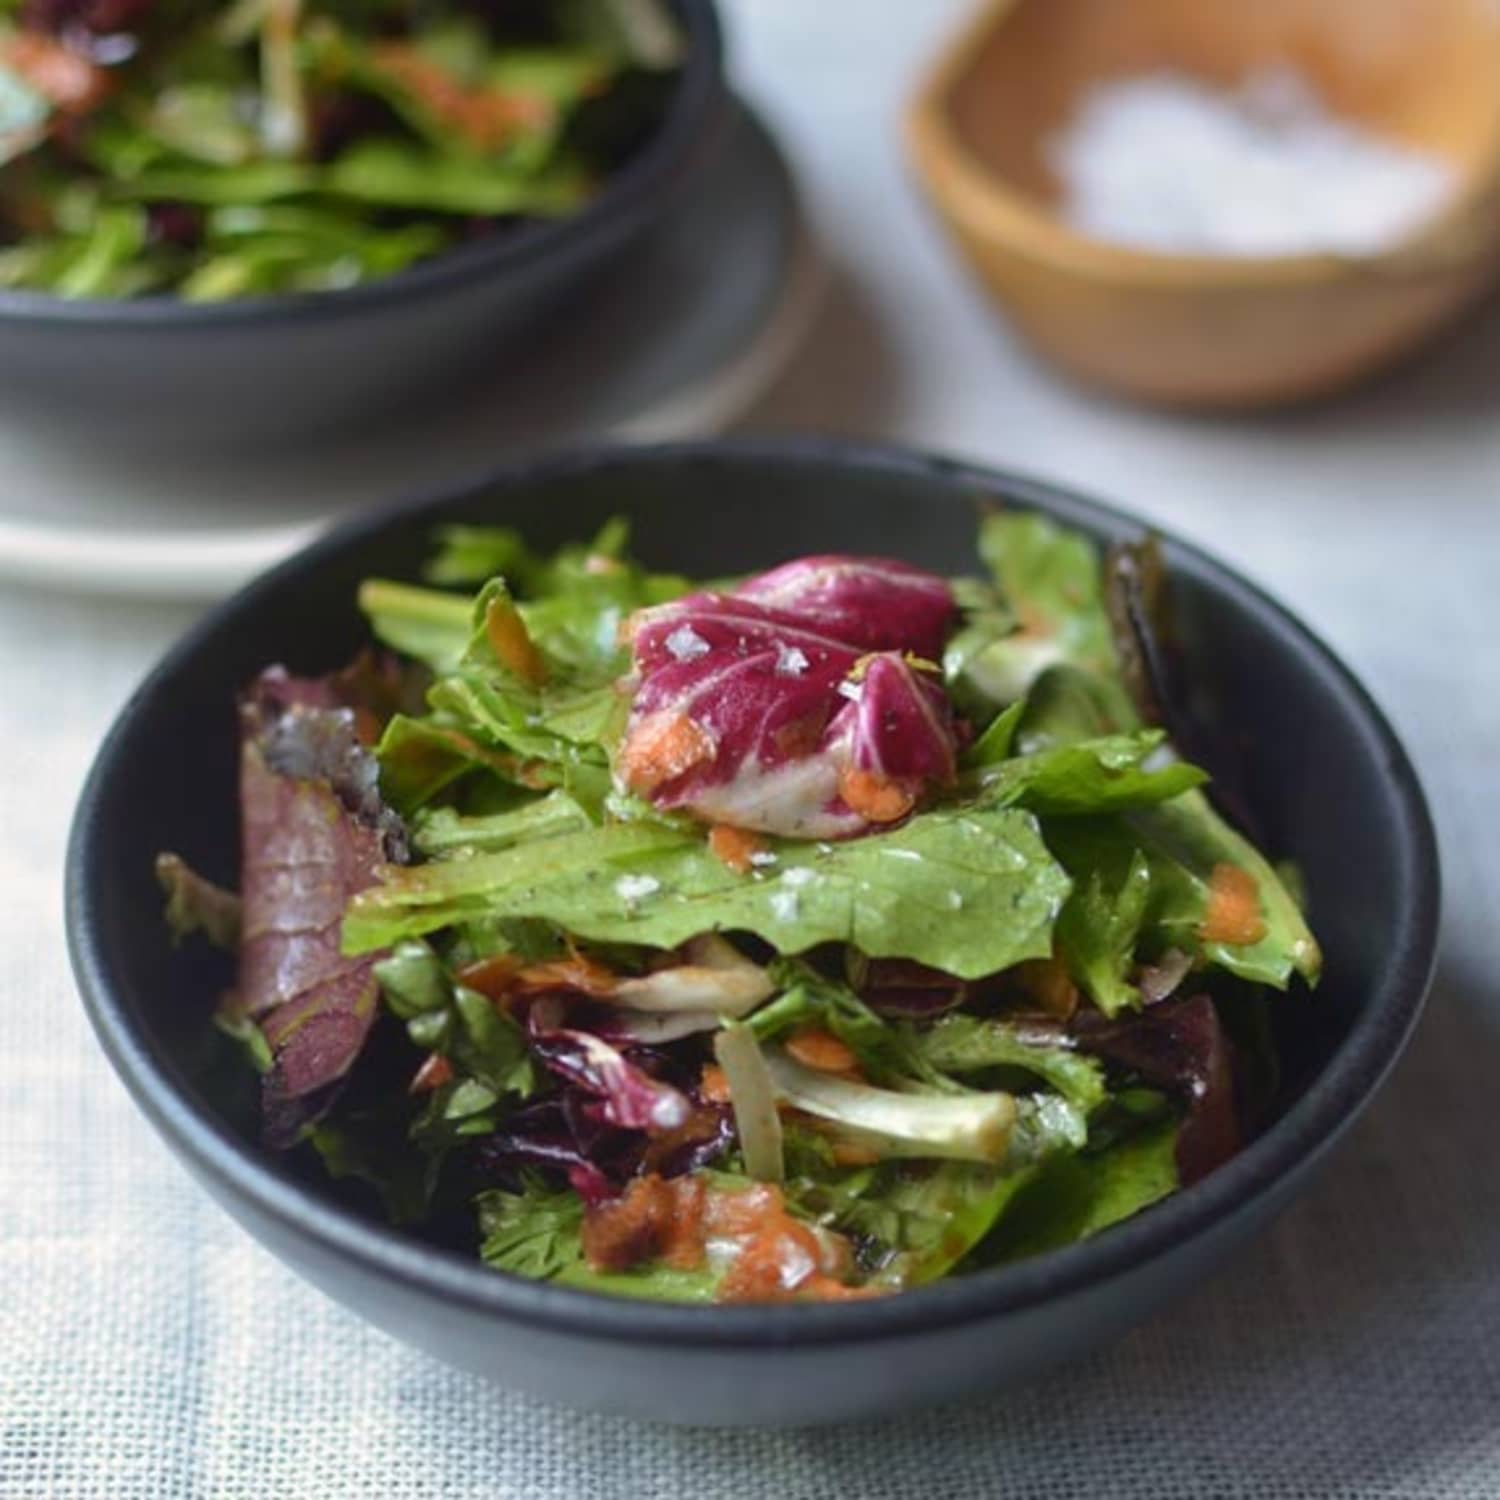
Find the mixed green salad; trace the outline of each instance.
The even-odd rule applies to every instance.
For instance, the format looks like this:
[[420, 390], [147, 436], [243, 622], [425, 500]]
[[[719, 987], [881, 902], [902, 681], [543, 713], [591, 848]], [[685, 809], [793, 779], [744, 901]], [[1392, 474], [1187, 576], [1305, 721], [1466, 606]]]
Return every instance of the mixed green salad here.
[[577, 210], [658, 125], [680, 60], [681, 38], [661, 0], [73, 0], [0, 0], [0, 285], [83, 299], [171, 293], [193, 300], [338, 289], [390, 275], [469, 238]]
[[359, 603], [381, 648], [329, 678], [266, 670], [240, 698], [242, 866], [238, 897], [209, 885], [171, 854], [158, 861], [175, 928], [204, 930], [238, 953], [238, 982], [217, 1015], [259, 1069], [266, 1144], [318, 1153], [329, 1173], [369, 1184], [395, 1221], [470, 1236], [484, 1262], [504, 1271], [622, 1295], [694, 1301], [814, 1300], [879, 1295], [1076, 1242], [1146, 1208], [1230, 1158], [1262, 1119], [1277, 1086], [1269, 992], [1316, 980], [1321, 959], [1290, 876], [1279, 873], [1209, 797], [1229, 801], [1181, 751], [1193, 741], [1155, 544], [1096, 548], [1041, 516], [1000, 511], [980, 521], [981, 575], [949, 580], [890, 559], [824, 555], [708, 585], [646, 570], [628, 557], [623, 524], [543, 558], [507, 529], [448, 527], [422, 586], [371, 578]]

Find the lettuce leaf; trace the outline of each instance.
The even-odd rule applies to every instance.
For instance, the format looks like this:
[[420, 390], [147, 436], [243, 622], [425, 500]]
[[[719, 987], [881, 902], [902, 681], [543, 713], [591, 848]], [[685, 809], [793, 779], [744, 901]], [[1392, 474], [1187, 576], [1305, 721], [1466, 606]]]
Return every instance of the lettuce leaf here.
[[437, 715], [420, 719], [398, 714], [388, 722], [376, 749], [382, 794], [390, 805], [405, 816], [418, 811], [474, 771], [487, 772], [501, 781], [524, 785], [538, 779], [522, 758], [510, 752], [482, 745], [457, 724]]
[[920, 1285], [943, 1277], [990, 1234], [1014, 1200], [1036, 1176], [1037, 1167], [1008, 1171], [971, 1163], [944, 1162], [927, 1171], [908, 1171], [896, 1176], [891, 1186], [861, 1210], [848, 1214], [849, 1227], [862, 1230], [897, 1248], [894, 1255], [873, 1279], [875, 1284], [894, 1289]]
[[363, 581], [358, 592], [358, 607], [366, 617], [377, 639], [391, 648], [426, 664], [439, 675], [456, 667], [474, 631], [472, 602], [462, 596], [376, 578]]
[[479, 1252], [486, 1265], [535, 1279], [547, 1280], [582, 1261], [581, 1235], [584, 1207], [582, 1198], [570, 1189], [550, 1190], [537, 1175], [524, 1173], [520, 1192], [494, 1190], [480, 1194], [475, 1203], [482, 1237]]
[[[1047, 843], [1073, 880], [1089, 910], [1064, 911], [1059, 937], [1071, 971], [1107, 1013], [1135, 1003], [1122, 979], [1117, 986], [1102, 978], [1106, 964], [1143, 903], [1136, 950], [1149, 956], [1175, 947], [1251, 982], [1286, 989], [1295, 973], [1315, 982], [1321, 966], [1321, 954], [1303, 916], [1265, 859], [1215, 815], [1199, 792], [1191, 792], [1174, 802], [1116, 817], [1060, 819], [1047, 826]], [[1222, 862], [1236, 864], [1254, 880], [1266, 929], [1263, 937], [1252, 945], [1205, 941], [1199, 934], [1207, 914], [1213, 866]], [[1142, 904], [1140, 869], [1143, 863], [1149, 884]]]
[[1048, 817], [1076, 816], [1151, 806], [1170, 800], [1206, 782], [1206, 773], [1179, 760], [1152, 769], [1145, 764], [1161, 749], [1165, 738], [1160, 731], [1140, 731], [1063, 744], [991, 762], [968, 773], [965, 783], [994, 805], [1019, 805]]
[[474, 917], [536, 917], [551, 920], [582, 939], [631, 942], [667, 948], [707, 931], [750, 931], [789, 955], [825, 942], [844, 942], [871, 956], [907, 957], [963, 978], [979, 977], [1051, 952], [1052, 925], [1071, 885], [1044, 846], [1034, 817], [1017, 809], [976, 807], [930, 812], [885, 833], [839, 844], [772, 841], [776, 862], [769, 875], [739, 875], [712, 856], [701, 833], [648, 823], [614, 824], [472, 858], [385, 870], [383, 881], [350, 904], [342, 931], [346, 954], [364, 953]]
[[[932, 1281], [946, 1274], [989, 1236], [1009, 1206], [1053, 1159], [1069, 1157], [1085, 1143], [1082, 1115], [1064, 1100], [1050, 1097], [1022, 1100], [1010, 1150], [1001, 1165], [957, 1160], [930, 1162], [889, 1161], [857, 1171], [827, 1172], [813, 1162], [812, 1173], [789, 1184], [789, 1195], [801, 1211], [883, 1248], [886, 1256], [871, 1284], [893, 1290]], [[798, 1153], [807, 1165], [808, 1151]]]
[[475, 852], [495, 852], [540, 839], [588, 829], [594, 822], [577, 799], [560, 789], [539, 798], [530, 798], [513, 808], [483, 815], [465, 816], [450, 807], [438, 807], [415, 821], [411, 829], [414, 846], [427, 858], [472, 857]]
[[1025, 1039], [1013, 1025], [960, 1013], [943, 1017], [926, 1029], [905, 1028], [906, 1043], [928, 1067], [949, 1075], [964, 1076], [996, 1068], [1019, 1069], [1048, 1085], [1086, 1115], [1103, 1103], [1107, 1094], [1100, 1064], [1065, 1046], [1040, 1045]]
[[1128, 977], [1134, 965], [1137, 943], [1153, 892], [1152, 869], [1144, 853], [1135, 849], [1118, 885], [1107, 884], [1104, 873], [1096, 867], [1076, 883], [1072, 894], [1060, 913], [1055, 935], [1057, 950], [1073, 979], [1106, 1016], [1114, 1016], [1123, 1009], [1140, 1006], [1143, 997]]
[[919, 1057], [900, 1031], [868, 1007], [848, 986], [827, 978], [799, 959], [781, 959], [770, 965], [769, 976], [782, 994], [755, 1010], [747, 1022], [759, 1042], [773, 1041], [801, 1027], [811, 1026], [830, 1032], [854, 1052], [866, 1076], [878, 1083], [893, 1083], [902, 1080], [936, 1081], [925, 1074]]
[[486, 997], [451, 980], [438, 957], [422, 942], [403, 942], [373, 966], [386, 1007], [406, 1025], [411, 1042], [425, 1052], [441, 1054], [450, 1064], [459, 1080], [477, 1082], [488, 1092], [485, 1109], [509, 1093], [526, 1098], [536, 1086], [535, 1068], [520, 1027]]
[[979, 1249], [977, 1260], [983, 1264], [1000, 1264], [1077, 1243], [1137, 1213], [1175, 1192], [1179, 1185], [1175, 1153], [1179, 1124], [1169, 1118], [1125, 1138], [1101, 1152], [1054, 1157], [1037, 1170], [1012, 1202], [990, 1238]]
[[476, 1198], [482, 1236], [480, 1255], [485, 1264], [513, 1274], [610, 1295], [680, 1302], [713, 1301], [720, 1274], [709, 1264], [690, 1270], [650, 1262], [621, 1272], [594, 1271], [584, 1260], [581, 1241], [584, 1208], [582, 1198], [571, 1189], [551, 1190], [534, 1174], [525, 1174], [519, 1193], [493, 1189]]
[[1119, 682], [1108, 619], [1104, 608], [1098, 555], [1092, 541], [1037, 514], [999, 512], [985, 516], [981, 523], [978, 547], [1018, 628], [997, 632], [987, 644], [970, 644], [961, 670], [968, 698], [980, 697], [1000, 708], [1020, 698], [1045, 671], [1060, 663], [1071, 663], [1098, 679], [1101, 691], [1115, 709], [1109, 716], [1110, 728], [1129, 728], [1134, 721], [1123, 684]]

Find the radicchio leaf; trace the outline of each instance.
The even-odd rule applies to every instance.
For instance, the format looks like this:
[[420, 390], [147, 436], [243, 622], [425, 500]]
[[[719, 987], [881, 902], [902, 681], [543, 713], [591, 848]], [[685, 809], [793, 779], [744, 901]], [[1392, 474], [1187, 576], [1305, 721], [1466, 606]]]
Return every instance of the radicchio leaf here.
[[600, 1203], [616, 1195], [619, 1183], [632, 1173], [639, 1158], [639, 1138], [616, 1132], [627, 1153], [625, 1161], [615, 1159], [617, 1153], [603, 1151], [597, 1138], [593, 1144], [594, 1151], [608, 1162], [609, 1170], [597, 1163], [579, 1140], [574, 1128], [576, 1113], [567, 1109], [568, 1092], [535, 1102], [511, 1114], [498, 1131], [484, 1139], [479, 1146], [479, 1159], [485, 1172], [515, 1187], [521, 1180], [522, 1168], [535, 1167], [562, 1174], [586, 1204]]
[[1201, 995], [1164, 1001], [1125, 1018], [1109, 1022], [1096, 1012], [1081, 1012], [1073, 1033], [1079, 1048], [1138, 1075], [1145, 1082], [1177, 1094], [1187, 1105], [1187, 1116], [1179, 1132], [1176, 1149], [1179, 1173], [1184, 1186], [1200, 1179], [1239, 1151], [1242, 1135], [1235, 1101], [1235, 1072], [1232, 1046], [1210, 997]]
[[857, 769], [900, 781], [950, 781], [955, 771], [956, 735], [950, 703], [939, 682], [898, 653], [884, 653], [863, 658], [855, 686], [857, 694], [832, 722], [824, 749], [847, 745], [848, 761]]
[[631, 624], [636, 690], [629, 725], [616, 762], [621, 782], [661, 807], [682, 809], [705, 821], [793, 837], [839, 839], [905, 815], [928, 782], [951, 779], [958, 738], [946, 693], [923, 659], [938, 655], [956, 607], [946, 582], [900, 564], [849, 558], [812, 558], [748, 580], [732, 594], [702, 593], [638, 613]]
[[556, 1008], [544, 1001], [531, 1007], [528, 1020], [532, 1053], [556, 1076], [600, 1101], [589, 1112], [592, 1117], [613, 1127], [659, 1134], [675, 1130], [685, 1124], [690, 1114], [690, 1103], [678, 1088], [657, 1078], [627, 1058], [623, 1052], [591, 1032], [556, 1023]]
[[241, 704], [241, 894], [243, 909], [237, 996], [244, 1012], [259, 1022], [274, 1059], [263, 1085], [263, 1130], [267, 1143], [282, 1149], [293, 1144], [329, 1107], [365, 1043], [376, 1012], [378, 987], [372, 970], [379, 953], [349, 959], [340, 951], [340, 925], [349, 898], [373, 883], [385, 862], [405, 856], [404, 830], [379, 800], [374, 760], [357, 738], [355, 709], [337, 702], [336, 690], [326, 682], [295, 679], [278, 668], [261, 676]]
[[736, 595], [787, 613], [863, 651], [906, 650], [935, 661], [940, 654], [957, 610], [951, 587], [945, 580], [897, 560], [826, 555], [802, 558], [746, 580], [735, 589]]
[[854, 985], [859, 997], [881, 1017], [923, 1020], [935, 1018], [964, 1004], [970, 994], [970, 986], [964, 981], [922, 964], [903, 959], [878, 959], [864, 961]]

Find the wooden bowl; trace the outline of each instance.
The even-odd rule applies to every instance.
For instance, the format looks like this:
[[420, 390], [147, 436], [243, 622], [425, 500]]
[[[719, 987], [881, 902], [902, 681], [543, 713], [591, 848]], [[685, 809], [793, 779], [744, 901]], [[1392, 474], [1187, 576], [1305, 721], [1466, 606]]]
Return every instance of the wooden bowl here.
[[[1272, 405], [1329, 393], [1381, 369], [1415, 348], [1491, 287], [1500, 273], [1500, 7], [1487, 0], [1264, 0], [1232, 5], [1193, 0], [995, 0], [949, 48], [917, 93], [908, 118], [910, 149], [925, 188], [967, 260], [1025, 335], [1067, 371], [1132, 397], [1182, 406], [1228, 408]], [[1227, 88], [1257, 68], [1289, 63], [1310, 79], [1334, 111], [1388, 137], [1450, 156], [1460, 171], [1460, 188], [1448, 208], [1414, 237], [1388, 252], [1363, 258], [1327, 254], [1241, 259], [1160, 254], [1115, 247], [1071, 231], [1057, 213], [1061, 189], [1046, 160], [1046, 141], [1065, 125], [1079, 96], [1095, 82], [1162, 69], [1185, 72]]]

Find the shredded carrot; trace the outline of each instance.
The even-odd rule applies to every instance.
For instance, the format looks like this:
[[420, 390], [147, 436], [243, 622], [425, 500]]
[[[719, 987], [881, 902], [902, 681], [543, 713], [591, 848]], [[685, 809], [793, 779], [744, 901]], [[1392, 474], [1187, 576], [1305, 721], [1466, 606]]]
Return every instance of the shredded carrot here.
[[839, 795], [849, 808], [872, 823], [881, 824], [895, 822], [909, 814], [915, 804], [915, 796], [910, 787], [897, 780], [873, 771], [848, 768], [841, 773], [839, 780]]
[[524, 682], [536, 687], [547, 679], [547, 668], [514, 604], [501, 596], [490, 600], [485, 617], [485, 630], [490, 644], [498, 660]]
[[863, 1167], [877, 1164], [881, 1159], [879, 1153], [871, 1148], [859, 1146], [844, 1142], [834, 1142], [831, 1147], [831, 1156], [835, 1165], [847, 1167]]
[[619, 769], [625, 784], [637, 793], [648, 794], [714, 756], [715, 744], [709, 733], [687, 715], [667, 710], [645, 716], [631, 728], [619, 750]]
[[701, 1073], [698, 1089], [700, 1094], [708, 1103], [727, 1104], [731, 1102], [731, 1096], [726, 1075], [717, 1064], [709, 1063], [704, 1066]]
[[1266, 924], [1260, 910], [1257, 887], [1253, 879], [1247, 872], [1228, 862], [1214, 865], [1209, 882], [1209, 895], [1204, 917], [1197, 932], [1203, 941], [1238, 946], [1254, 944], [1266, 935]]
[[439, 1053], [430, 1053], [413, 1078], [408, 1091], [413, 1094], [420, 1094], [433, 1091], [451, 1081], [454, 1075], [451, 1065], [446, 1058]]
[[1027, 961], [1017, 967], [1017, 976], [1023, 988], [1047, 1014], [1065, 1021], [1071, 1019], [1079, 1004], [1079, 993], [1061, 960], [1054, 958]]
[[0, 55], [11, 70], [62, 112], [82, 115], [98, 106], [111, 92], [112, 80], [108, 72], [65, 44], [37, 31], [19, 30], [0, 43]]
[[522, 966], [520, 960], [511, 954], [497, 954], [465, 965], [457, 971], [456, 977], [465, 986], [478, 991], [494, 1001], [510, 993], [515, 987], [516, 978]]
[[802, 1065], [815, 1070], [844, 1076], [857, 1075], [859, 1071], [858, 1060], [850, 1048], [838, 1038], [824, 1029], [809, 1026], [798, 1029], [784, 1043], [785, 1051]]
[[513, 954], [500, 954], [471, 963], [458, 971], [457, 976], [461, 983], [497, 1000], [509, 994], [527, 995], [553, 991], [571, 991], [597, 998], [606, 998], [613, 994], [620, 978], [602, 963], [573, 951], [566, 958], [525, 965]]
[[619, 976], [602, 963], [573, 951], [567, 958], [527, 965], [515, 975], [515, 988], [522, 993], [535, 993], [556, 990], [576, 991], [597, 998], [606, 998], [614, 993], [619, 983]]
[[469, 87], [408, 43], [390, 42], [377, 45], [372, 54], [377, 69], [420, 103], [424, 109], [480, 151], [492, 151], [505, 145], [521, 129], [546, 123], [551, 107], [542, 97], [502, 92], [492, 86]]
[[724, 824], [715, 824], [710, 831], [708, 841], [711, 852], [727, 867], [737, 873], [746, 874], [753, 868], [753, 856], [764, 851], [767, 847], [764, 839], [750, 832]]

